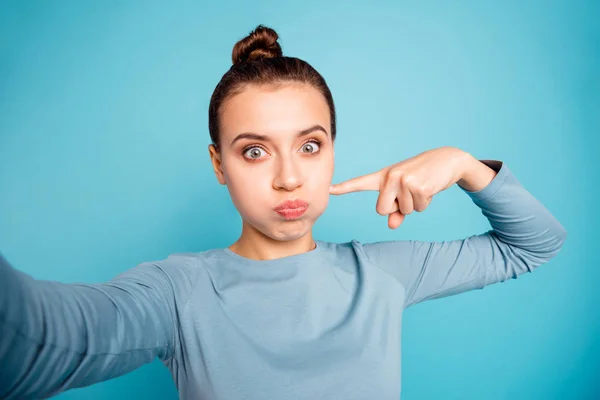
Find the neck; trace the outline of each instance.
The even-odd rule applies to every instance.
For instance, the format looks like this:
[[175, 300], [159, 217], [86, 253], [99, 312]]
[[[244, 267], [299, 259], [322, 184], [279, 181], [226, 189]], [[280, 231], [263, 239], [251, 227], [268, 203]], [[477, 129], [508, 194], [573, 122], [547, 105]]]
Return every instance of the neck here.
[[315, 243], [311, 231], [299, 238], [287, 241], [281, 241], [270, 238], [245, 222], [244, 221], [241, 235], [239, 239], [228, 248], [238, 255], [255, 260], [271, 260], [304, 253], [315, 249]]

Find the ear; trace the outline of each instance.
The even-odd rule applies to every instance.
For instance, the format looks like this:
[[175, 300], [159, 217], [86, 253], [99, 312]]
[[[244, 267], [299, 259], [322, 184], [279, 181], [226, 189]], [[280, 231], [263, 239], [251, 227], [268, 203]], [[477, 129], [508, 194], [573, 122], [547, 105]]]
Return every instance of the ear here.
[[218, 181], [221, 185], [225, 185], [226, 183], [222, 168], [221, 157], [220, 153], [214, 144], [210, 144], [208, 147], [210, 157], [214, 172]]

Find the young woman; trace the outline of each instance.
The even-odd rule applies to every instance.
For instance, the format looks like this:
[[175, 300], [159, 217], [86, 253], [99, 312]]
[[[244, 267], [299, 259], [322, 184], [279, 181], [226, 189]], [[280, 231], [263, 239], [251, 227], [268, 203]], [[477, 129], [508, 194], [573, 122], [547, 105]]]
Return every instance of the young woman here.
[[[563, 227], [517, 180], [502, 161], [480, 161], [458, 148], [446, 147], [430, 150], [366, 176], [331, 186], [334, 167], [335, 111], [332, 96], [322, 76], [303, 60], [283, 56], [276, 32], [261, 25], [233, 48], [233, 65], [217, 85], [209, 106], [210, 156], [218, 183], [226, 185], [244, 224], [238, 240], [229, 247], [197, 253], [174, 254], [161, 261], [145, 262], [104, 284], [67, 284], [36, 280], [16, 270], [0, 257], [0, 398], [45, 397], [123, 375], [158, 357], [170, 370], [182, 399], [397, 399], [400, 393], [400, 340], [402, 311], [411, 304], [483, 287], [531, 271], [555, 257], [567, 236]], [[378, 190], [377, 212], [388, 217], [389, 228], [397, 228], [408, 214], [425, 210], [434, 195], [457, 183], [488, 219], [493, 230], [463, 239], [445, 242], [398, 241], [336, 244], [313, 239], [312, 226], [328, 205], [328, 196], [363, 190]]]

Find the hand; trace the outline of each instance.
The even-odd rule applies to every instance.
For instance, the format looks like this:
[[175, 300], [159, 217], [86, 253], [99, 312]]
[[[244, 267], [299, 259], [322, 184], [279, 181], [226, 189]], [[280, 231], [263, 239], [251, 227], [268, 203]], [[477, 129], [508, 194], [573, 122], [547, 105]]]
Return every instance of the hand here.
[[[359, 191], [380, 191], [376, 206], [376, 210], [379, 214], [388, 216], [388, 226], [392, 229], [398, 228], [406, 216], [414, 211], [421, 212], [428, 207], [434, 195], [448, 188], [461, 179], [473, 161], [479, 162], [469, 154], [457, 148], [451, 147], [442, 147], [424, 152], [416, 156], [385, 168], [377, 172], [359, 177], [331, 186], [330, 194], [339, 195]], [[484, 164], [479, 163], [487, 168]]]

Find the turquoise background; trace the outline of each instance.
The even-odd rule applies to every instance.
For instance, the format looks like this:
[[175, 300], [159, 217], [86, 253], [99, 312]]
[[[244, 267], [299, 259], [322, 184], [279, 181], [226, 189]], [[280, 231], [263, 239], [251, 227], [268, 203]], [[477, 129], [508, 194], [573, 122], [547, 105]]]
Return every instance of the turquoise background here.
[[[335, 181], [371, 172], [434, 147], [449, 145], [460, 147], [481, 159], [503, 159], [525, 187], [548, 207], [570, 233], [560, 256], [530, 275], [478, 291], [417, 305], [406, 312], [403, 339], [403, 399], [600, 399], [600, 323], [599, 258], [597, 248], [600, 108], [600, 1], [456, 2], [274, 2], [154, 2], [140, 1], [1, 1], [0, 12], [0, 249], [14, 266], [38, 278], [74, 282], [104, 281], [144, 261], [162, 259], [171, 253], [227, 246], [237, 238], [241, 224], [225, 188], [218, 185], [209, 165], [207, 115], [210, 94], [229, 65], [232, 45], [261, 22], [278, 30], [285, 54], [305, 58], [325, 76], [335, 97], [339, 118]], [[316, 238], [329, 241], [405, 239], [438, 240], [459, 238], [488, 230], [489, 224], [467, 197], [455, 186], [437, 196], [426, 212], [411, 215], [397, 231], [388, 230], [385, 219], [375, 212], [376, 193], [360, 193], [334, 198], [315, 228]], [[167, 369], [157, 361], [121, 378], [63, 394], [61, 399], [177, 398], [177, 393]]]

